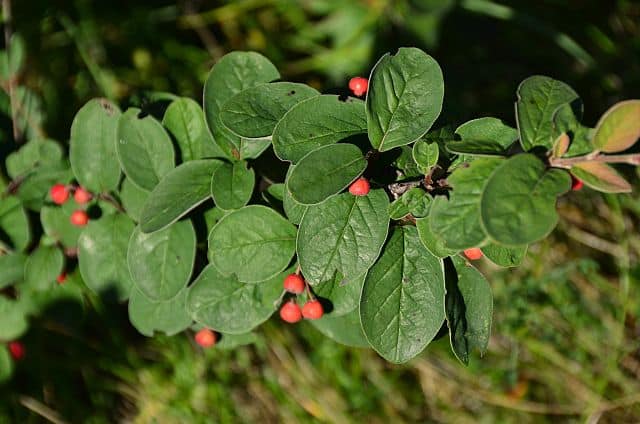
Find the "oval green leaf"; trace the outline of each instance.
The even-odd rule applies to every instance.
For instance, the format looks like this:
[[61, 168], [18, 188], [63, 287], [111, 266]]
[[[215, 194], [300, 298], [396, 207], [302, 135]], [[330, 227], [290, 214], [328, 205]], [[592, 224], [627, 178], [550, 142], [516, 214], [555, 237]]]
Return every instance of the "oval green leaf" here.
[[129, 318], [133, 326], [142, 334], [149, 337], [154, 336], [154, 331], [160, 331], [169, 336], [177, 334], [186, 329], [191, 325], [192, 321], [191, 317], [187, 311], [186, 304], [186, 299], [188, 290], [185, 288], [172, 298], [168, 300], [155, 302], [147, 298], [140, 290], [133, 288], [130, 296], [128, 307]]
[[71, 214], [79, 207], [74, 201], [68, 201], [61, 206], [44, 206], [41, 210], [40, 218], [44, 232], [55, 240], [59, 242], [65, 247], [73, 248], [77, 246], [78, 238], [83, 228], [71, 224], [70, 219]]
[[9, 341], [17, 339], [27, 331], [28, 325], [24, 304], [18, 301], [10, 299], [4, 295], [0, 295], [0, 315], [2, 318], [0, 321], [0, 340], [5, 341]]
[[20, 200], [13, 196], [8, 196], [0, 199], [0, 242], [4, 242], [17, 251], [23, 251], [29, 246], [32, 236], [29, 222], [27, 212], [21, 204]]
[[24, 287], [34, 291], [42, 291], [50, 289], [56, 285], [56, 277], [63, 271], [64, 265], [64, 256], [58, 247], [50, 246], [40, 246], [33, 252], [29, 256], [25, 264]]
[[359, 309], [355, 309], [347, 314], [338, 316], [331, 314], [324, 315], [321, 319], [309, 321], [315, 328], [327, 337], [341, 344], [353, 347], [366, 348], [370, 346], [364, 334], [360, 321]]
[[247, 167], [247, 163], [242, 161], [231, 163], [224, 163], [217, 168], [211, 180], [211, 194], [216, 205], [223, 210], [229, 210], [238, 209], [246, 205], [251, 198], [255, 183], [255, 173], [253, 169]]
[[364, 274], [351, 280], [345, 279], [340, 273], [336, 273], [334, 277], [330, 280], [314, 286], [313, 291], [315, 295], [320, 301], [329, 303], [327, 311], [334, 317], [344, 315], [352, 311], [358, 307], [363, 284], [366, 274]]
[[423, 140], [417, 140], [413, 146], [412, 153], [413, 158], [422, 173], [426, 174], [438, 163], [439, 155], [439, 146], [436, 142], [429, 143]]
[[138, 187], [127, 178], [125, 178], [122, 183], [120, 191], [120, 199], [125, 210], [128, 216], [132, 218], [134, 221], [139, 222], [143, 208], [150, 194], [151, 193]]
[[462, 140], [458, 141], [451, 141], [446, 144], [446, 149], [453, 153], [480, 156], [505, 156], [509, 148], [518, 138], [518, 131], [515, 129], [505, 124], [499, 119], [487, 117], [472, 120], [463, 124], [457, 128], [455, 133]]
[[23, 177], [35, 168], [42, 165], [49, 165], [59, 163], [63, 158], [63, 151], [61, 146], [55, 141], [46, 139], [33, 139], [24, 144], [18, 151], [14, 152], [7, 156], [6, 161], [7, 174], [14, 179]]
[[481, 248], [482, 251], [487, 258], [496, 265], [504, 267], [515, 267], [521, 264], [526, 254], [527, 246], [508, 247], [499, 245], [493, 243], [489, 243]]

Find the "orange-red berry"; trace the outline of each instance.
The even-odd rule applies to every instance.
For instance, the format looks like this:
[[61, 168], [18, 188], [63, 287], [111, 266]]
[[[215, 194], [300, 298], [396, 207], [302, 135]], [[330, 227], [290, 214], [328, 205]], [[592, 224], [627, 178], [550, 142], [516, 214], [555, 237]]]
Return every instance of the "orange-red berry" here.
[[483, 257], [483, 253], [480, 248], [468, 248], [470, 249], [465, 249], [463, 252], [466, 257], [471, 260], [477, 260]]
[[290, 293], [296, 294], [300, 294], [304, 292], [305, 286], [305, 281], [300, 275], [296, 274], [289, 274], [284, 280], [283, 285], [285, 290]]
[[294, 301], [289, 301], [282, 306], [280, 310], [280, 316], [283, 321], [290, 323], [296, 323], [302, 319], [302, 312], [299, 306]]
[[62, 184], [54, 184], [50, 189], [50, 197], [52, 201], [56, 204], [61, 205], [65, 203], [69, 197], [69, 190], [66, 185]]
[[574, 191], [578, 191], [582, 189], [584, 185], [583, 181], [573, 176], [572, 177], [572, 185], [571, 189]]
[[60, 284], [64, 284], [66, 281], [66, 277], [67, 277], [65, 272], [62, 272], [56, 279], [57, 283]]
[[207, 328], [203, 328], [196, 333], [195, 338], [196, 343], [200, 346], [204, 348], [208, 348], [214, 346], [217, 340], [216, 334], [211, 330]]
[[26, 350], [24, 346], [21, 342], [17, 341], [13, 341], [8, 344], [9, 351], [11, 355], [14, 360], [19, 360], [23, 359], [26, 353]]
[[79, 187], [75, 190], [74, 195], [74, 199], [76, 203], [81, 204], [85, 204], [89, 202], [92, 198], [92, 194], [88, 191], [81, 187]]
[[370, 184], [368, 180], [364, 177], [360, 177], [349, 186], [349, 191], [352, 195], [359, 196], [365, 196], [369, 193], [370, 189]]
[[305, 303], [302, 309], [302, 314], [304, 318], [314, 320], [319, 319], [323, 316], [324, 312], [322, 305], [318, 300], [312, 300]]
[[361, 77], [353, 77], [349, 82], [349, 89], [353, 92], [355, 96], [362, 96], [367, 92], [368, 88], [368, 79]]
[[86, 212], [82, 210], [77, 210], [72, 213], [70, 217], [70, 221], [73, 225], [78, 226], [84, 226], [88, 223], [89, 219], [89, 218]]

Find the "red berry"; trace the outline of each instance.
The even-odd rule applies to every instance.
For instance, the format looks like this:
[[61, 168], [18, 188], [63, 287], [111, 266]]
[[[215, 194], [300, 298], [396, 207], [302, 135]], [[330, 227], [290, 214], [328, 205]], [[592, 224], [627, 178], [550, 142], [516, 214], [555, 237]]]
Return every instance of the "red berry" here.
[[290, 323], [296, 323], [302, 319], [302, 313], [300, 307], [294, 301], [289, 301], [282, 306], [280, 310], [280, 316], [283, 321]]
[[571, 189], [574, 191], [578, 191], [582, 189], [584, 185], [583, 181], [573, 176], [572, 177], [572, 185]]
[[14, 360], [19, 360], [23, 359], [26, 353], [26, 350], [24, 346], [21, 342], [17, 341], [12, 341], [14, 342], [10, 342], [8, 346], [10, 353]]
[[295, 294], [300, 294], [304, 292], [305, 286], [305, 281], [300, 275], [296, 274], [289, 274], [284, 280], [284, 288], [287, 292]]
[[66, 277], [67, 277], [65, 272], [62, 272], [56, 279], [57, 283], [60, 284], [64, 284], [66, 281]]
[[67, 200], [69, 196], [69, 189], [63, 184], [54, 184], [50, 189], [50, 196], [53, 202], [59, 205], [64, 204]]
[[89, 218], [86, 212], [82, 210], [77, 210], [72, 213], [70, 217], [70, 221], [73, 225], [78, 226], [83, 226], [87, 224], [89, 220]]
[[361, 77], [353, 77], [349, 82], [349, 89], [353, 92], [355, 96], [362, 96], [367, 92], [368, 88], [368, 79]]
[[463, 252], [466, 257], [471, 260], [477, 260], [483, 257], [483, 253], [480, 248], [468, 248], [470, 249], [465, 249]]
[[321, 303], [317, 300], [312, 300], [305, 303], [302, 309], [302, 314], [304, 318], [314, 320], [319, 319], [323, 316], [324, 312]]
[[370, 184], [368, 180], [364, 177], [360, 177], [349, 186], [349, 191], [352, 195], [359, 196], [365, 196], [369, 193], [370, 189]]
[[92, 198], [92, 194], [83, 188], [82, 187], [78, 187], [75, 191], [74, 195], [74, 199], [76, 203], [81, 204], [85, 204], [89, 202]]
[[195, 338], [196, 343], [200, 346], [204, 348], [208, 348], [214, 346], [217, 340], [216, 335], [213, 331], [207, 328], [203, 328], [196, 333]]

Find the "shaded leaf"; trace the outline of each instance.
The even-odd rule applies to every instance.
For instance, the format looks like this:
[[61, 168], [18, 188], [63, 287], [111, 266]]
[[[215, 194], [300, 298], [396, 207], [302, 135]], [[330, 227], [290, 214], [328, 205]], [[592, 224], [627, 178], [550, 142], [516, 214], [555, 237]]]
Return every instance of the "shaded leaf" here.
[[40, 246], [30, 254], [25, 263], [24, 282], [22, 286], [34, 291], [42, 291], [50, 289], [55, 286], [57, 276], [63, 271], [65, 259], [63, 254], [58, 247], [50, 246]]
[[365, 348], [370, 346], [364, 334], [360, 321], [359, 309], [355, 309], [347, 314], [338, 316], [331, 314], [324, 315], [321, 319], [310, 321], [313, 326], [324, 335], [337, 342], [347, 346]]
[[24, 144], [19, 150], [8, 155], [5, 162], [7, 170], [7, 174], [14, 179], [27, 174], [36, 167], [43, 165], [54, 165], [60, 162], [63, 158], [63, 152], [62, 148], [57, 142], [47, 139], [33, 139]]
[[172, 298], [168, 300], [155, 302], [147, 298], [137, 289], [133, 287], [128, 305], [129, 318], [133, 326], [142, 334], [149, 337], [153, 336], [155, 331], [160, 331], [169, 336], [173, 336], [188, 328], [192, 324], [192, 319], [187, 310], [186, 305], [187, 289], [185, 288]]
[[23, 251], [28, 247], [31, 241], [32, 235], [27, 213], [24, 207], [22, 207], [20, 200], [13, 196], [8, 196], [0, 199], [0, 242], [4, 242], [17, 251]]

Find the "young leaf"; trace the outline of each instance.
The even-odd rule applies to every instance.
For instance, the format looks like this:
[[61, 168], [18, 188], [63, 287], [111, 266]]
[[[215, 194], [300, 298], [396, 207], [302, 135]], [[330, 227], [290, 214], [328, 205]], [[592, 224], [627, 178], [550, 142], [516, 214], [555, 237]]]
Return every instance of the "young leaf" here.
[[519, 246], [529, 244], [541, 239], [548, 235], [556, 225], [558, 218], [555, 208], [556, 198], [570, 189], [571, 180], [567, 171], [556, 169], [547, 169], [542, 161], [532, 154], [519, 154], [505, 161], [495, 170], [486, 183], [480, 205], [482, 224], [488, 236], [497, 243], [509, 246]]
[[168, 173], [153, 190], [144, 205], [140, 214], [141, 230], [147, 233], [160, 230], [174, 222], [210, 197], [211, 191], [211, 179], [213, 174], [224, 162], [214, 159], [196, 160], [184, 163]]
[[[263, 84], [249, 88], [235, 95], [222, 106], [220, 114], [223, 125], [236, 135], [249, 139], [271, 137], [275, 127], [284, 115], [294, 106], [302, 101], [320, 95], [318, 91], [304, 84], [285, 82]], [[314, 115], [314, 121], [318, 116]]]
[[333, 278], [336, 272], [340, 273], [347, 279], [354, 279], [371, 267], [378, 257], [387, 235], [389, 220], [387, 209], [389, 203], [387, 195], [382, 189], [374, 189], [366, 196], [354, 196], [349, 193], [344, 193], [329, 199], [325, 202], [308, 208], [299, 227], [297, 242], [297, 254], [303, 274], [309, 284], [316, 285]]
[[186, 304], [186, 299], [188, 291], [185, 287], [175, 296], [168, 300], [155, 302], [144, 296], [140, 290], [133, 288], [131, 294], [128, 305], [128, 310], [129, 318], [133, 326], [142, 334], [149, 337], [153, 337], [155, 331], [160, 331], [169, 336], [173, 336], [188, 328], [192, 324], [192, 319], [187, 311]]
[[416, 48], [400, 48], [395, 55], [386, 54], [377, 63], [371, 73], [366, 101], [366, 109], [369, 138], [373, 147], [380, 151], [386, 151], [396, 147], [412, 143], [424, 135], [432, 126], [442, 109], [444, 86], [442, 72], [438, 64], [431, 56]]
[[58, 247], [51, 246], [39, 246], [35, 251], [30, 254], [25, 264], [24, 282], [23, 286], [34, 291], [42, 291], [50, 289], [55, 285], [56, 278], [62, 271], [64, 267], [64, 256]]
[[437, 237], [431, 229], [430, 221], [431, 219], [428, 215], [427, 217], [416, 220], [416, 227], [418, 231], [421, 242], [430, 253], [439, 258], [443, 258], [454, 255], [459, 250], [449, 249], [445, 245], [444, 241]]
[[57, 142], [47, 139], [33, 139], [24, 144], [19, 150], [8, 155], [5, 162], [7, 170], [7, 174], [14, 179], [24, 176], [37, 167], [43, 165], [54, 165], [63, 160], [63, 152], [62, 148]]
[[116, 148], [119, 161], [126, 176], [137, 186], [148, 191], [152, 190], [164, 176], [175, 167], [174, 150], [171, 140], [161, 124], [149, 115], [143, 117], [141, 110], [134, 108], [130, 108], [120, 116], [118, 123]]
[[528, 151], [537, 146], [542, 146], [550, 150], [556, 137], [553, 126], [553, 117], [556, 110], [566, 104], [571, 104], [579, 120], [582, 113], [582, 104], [577, 93], [570, 87], [564, 83], [545, 76], [534, 76], [526, 79], [519, 86], [517, 92], [516, 112], [521, 145], [524, 150]]
[[567, 133], [562, 133], [556, 140], [553, 145], [552, 154], [553, 158], [559, 158], [563, 156], [568, 150], [570, 145], [570, 139]]
[[203, 108], [208, 127], [216, 143], [230, 160], [241, 160], [256, 157], [269, 146], [270, 142], [266, 140], [259, 141], [245, 139], [234, 134], [223, 125], [221, 119], [221, 107], [235, 95], [249, 88], [278, 79], [280, 75], [272, 63], [266, 58], [258, 53], [252, 52], [231, 52], [220, 59], [212, 68], [207, 78], [204, 88]]
[[359, 310], [357, 308], [352, 311], [344, 315], [337, 316], [332, 313], [328, 314], [317, 320], [312, 320], [311, 323], [319, 332], [340, 344], [353, 347], [365, 348], [370, 346], [361, 327]]
[[441, 196], [437, 197], [433, 203], [430, 215], [430, 222], [431, 230], [435, 236], [443, 241], [447, 249], [460, 250], [481, 245], [487, 237], [481, 224], [480, 215], [482, 193], [489, 177], [504, 161], [498, 158], [480, 158], [470, 163], [468, 167], [460, 167], [447, 179], [453, 189], [448, 200]]
[[436, 142], [429, 143], [423, 140], [417, 140], [413, 146], [412, 155], [414, 160], [422, 172], [422, 173], [426, 174], [438, 163], [439, 155], [439, 146]]
[[313, 291], [317, 298], [330, 304], [329, 313], [334, 317], [347, 314], [358, 307], [363, 284], [364, 284], [365, 274], [350, 280], [345, 279], [340, 273], [336, 272], [333, 278], [320, 284], [314, 286]]
[[194, 264], [196, 247], [196, 236], [195, 231], [190, 221], [184, 220], [175, 223], [159, 231], [148, 234], [142, 233], [139, 227], [135, 229], [128, 244], [127, 259], [128, 268], [133, 282], [138, 290], [146, 297], [153, 302], [166, 301], [175, 297], [187, 284], [190, 278]]
[[357, 146], [349, 144], [336, 144], [319, 148], [311, 152], [301, 159], [289, 176], [287, 184], [293, 199], [302, 204], [308, 205], [321, 203], [329, 197], [338, 193], [344, 189], [360, 175], [366, 169], [367, 163], [360, 150]]
[[490, 336], [493, 307], [493, 300], [490, 285], [481, 273], [459, 256], [452, 257], [454, 267], [448, 268], [446, 274], [446, 316], [449, 329], [451, 346], [454, 353], [459, 360], [466, 365], [469, 361], [469, 353], [476, 348], [482, 356], [486, 352]]
[[127, 216], [120, 214], [111, 214], [91, 222], [83, 231], [78, 241], [78, 256], [80, 272], [85, 283], [96, 294], [121, 301], [126, 300], [129, 296], [132, 282], [127, 263], [127, 248], [130, 237], [134, 229], [134, 224]]
[[0, 315], [2, 318], [0, 321], [0, 340], [6, 341], [15, 340], [25, 333], [28, 328], [28, 323], [26, 317], [26, 312], [22, 303], [18, 301], [10, 299], [0, 293]]
[[[301, 102], [293, 107], [286, 113], [275, 127], [272, 140], [275, 153], [281, 160], [296, 163], [309, 153], [317, 148], [335, 143], [350, 136], [366, 133], [367, 127], [364, 102], [358, 99], [350, 98], [344, 100], [334, 95], [320, 95]], [[312, 115], [313, 119], [309, 119]]]
[[572, 166], [570, 171], [573, 175], [581, 180], [588, 186], [598, 191], [609, 193], [627, 193], [633, 191], [630, 183], [623, 178], [614, 168], [605, 163], [589, 161], [579, 163]]
[[522, 262], [526, 254], [527, 246], [508, 247], [494, 244], [495, 243], [489, 243], [481, 248], [482, 251], [487, 258], [496, 265], [504, 267], [512, 267], [519, 266]]
[[211, 193], [216, 206], [224, 210], [228, 210], [239, 209], [248, 203], [253, 192], [255, 181], [255, 174], [252, 168], [247, 168], [247, 164], [243, 161], [231, 163], [224, 163], [216, 169], [211, 180]]
[[617, 152], [625, 150], [633, 145], [640, 137], [640, 100], [629, 100], [620, 102], [610, 108], [600, 119], [596, 127], [593, 139], [593, 145], [598, 150], [609, 153]]
[[209, 260], [224, 275], [235, 274], [240, 281], [256, 283], [272, 278], [286, 268], [294, 253], [295, 249], [296, 228], [279, 214], [266, 206], [252, 205], [241, 208], [226, 215], [218, 222], [209, 235]]
[[509, 148], [518, 138], [518, 134], [517, 130], [505, 124], [499, 119], [487, 117], [472, 120], [458, 127], [455, 132], [461, 139], [461, 141], [451, 141], [446, 144], [446, 147], [450, 152], [458, 154], [466, 154], [476, 156], [502, 156], [506, 154]]
[[96, 192], [105, 192], [115, 190], [119, 183], [121, 172], [116, 151], [117, 129], [121, 113], [118, 107], [106, 99], [92, 99], [77, 112], [71, 127], [69, 158], [74, 175], [80, 184], [88, 190]]
[[120, 191], [120, 199], [125, 210], [128, 216], [132, 218], [135, 222], [140, 222], [141, 213], [146, 202], [150, 195], [148, 191], [141, 189], [135, 185], [127, 178], [125, 178], [122, 183]]
[[46, 206], [41, 209], [40, 218], [43, 229], [46, 234], [62, 244], [65, 247], [73, 248], [77, 246], [78, 238], [83, 228], [73, 225], [70, 221], [70, 216], [79, 206], [72, 201], [68, 201], [61, 206]]
[[424, 190], [414, 187], [404, 193], [390, 204], [388, 209], [390, 218], [396, 220], [402, 219], [409, 214], [416, 218], [420, 218], [425, 216], [429, 213], [432, 199]]
[[238, 281], [236, 277], [232, 275], [226, 276], [220, 273], [211, 263], [202, 272], [190, 288], [187, 297], [187, 308], [194, 320], [199, 323], [224, 333], [235, 334], [247, 333], [268, 319], [273, 313], [277, 309], [282, 291], [282, 281], [287, 273], [279, 273], [269, 279], [259, 284], [249, 284]]
[[8, 244], [17, 251], [23, 251], [29, 246], [32, 236], [28, 218], [27, 211], [23, 208], [19, 199], [13, 196], [8, 196], [0, 199], [0, 242], [4, 242]]
[[385, 359], [394, 363], [404, 363], [419, 354], [437, 334], [444, 320], [444, 278], [442, 261], [429, 253], [420, 242], [415, 227], [406, 226], [395, 228], [379, 259], [367, 274], [360, 303], [360, 315], [363, 329], [367, 339], [373, 348]]
[[177, 143], [179, 149], [182, 162], [206, 158], [219, 157], [226, 157], [214, 141], [206, 125], [202, 108], [193, 100], [189, 98], [178, 98], [171, 103], [165, 112], [162, 123], [173, 136]]
[[[554, 143], [554, 156], [559, 157], [563, 156], [570, 157], [588, 154], [594, 150], [591, 140], [592, 129], [581, 124], [579, 118], [571, 104], [567, 103], [557, 108], [553, 115], [553, 124], [555, 128], [554, 135], [557, 137]], [[568, 136], [568, 140], [563, 138], [563, 135]]]

